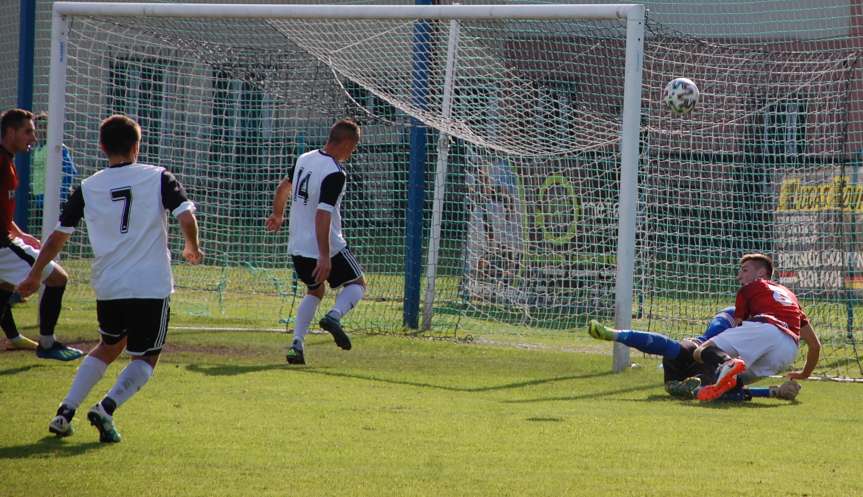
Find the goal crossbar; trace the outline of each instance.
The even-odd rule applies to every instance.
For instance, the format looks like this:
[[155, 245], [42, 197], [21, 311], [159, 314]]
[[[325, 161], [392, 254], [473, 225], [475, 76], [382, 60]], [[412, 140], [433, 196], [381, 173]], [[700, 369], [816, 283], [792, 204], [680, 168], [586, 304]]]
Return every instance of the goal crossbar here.
[[136, 16], [171, 17], [226, 18], [252, 18], [271, 17], [280, 18], [387, 19], [408, 19], [412, 18], [435, 19], [505, 19], [556, 19], [573, 18], [596, 19], [627, 19], [643, 16], [643, 6], [630, 4], [586, 5], [434, 5], [424, 6], [399, 5], [277, 5], [217, 4], [194, 4], [182, 3], [172, 4], [126, 3], [119, 4], [92, 2], [56, 2], [53, 7], [55, 14], [62, 15]]

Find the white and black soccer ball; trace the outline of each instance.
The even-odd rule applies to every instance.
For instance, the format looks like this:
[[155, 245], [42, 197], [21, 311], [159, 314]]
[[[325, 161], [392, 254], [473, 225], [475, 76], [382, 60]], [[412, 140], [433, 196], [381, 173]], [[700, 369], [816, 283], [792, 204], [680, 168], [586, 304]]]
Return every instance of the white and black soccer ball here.
[[695, 106], [699, 99], [700, 93], [698, 88], [692, 80], [685, 78], [676, 78], [668, 82], [665, 87], [664, 94], [664, 101], [674, 114], [681, 115], [689, 113]]

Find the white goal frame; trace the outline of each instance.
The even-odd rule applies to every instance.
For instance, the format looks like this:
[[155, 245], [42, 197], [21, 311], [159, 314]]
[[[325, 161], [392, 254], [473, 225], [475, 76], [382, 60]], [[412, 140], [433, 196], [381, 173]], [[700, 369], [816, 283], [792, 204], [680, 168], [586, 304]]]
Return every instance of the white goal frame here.
[[[624, 329], [631, 327], [635, 245], [637, 190], [645, 9], [643, 5], [627, 4], [587, 5], [448, 5], [444, 6], [376, 5], [277, 5], [57, 2], [53, 4], [49, 84], [48, 165], [45, 176], [45, 192], [59, 192], [61, 177], [61, 145], [64, 120], [66, 81], [67, 17], [77, 15], [138, 17], [252, 18], [409, 19], [432, 19], [456, 21], [460, 19], [599, 19], [626, 20], [626, 31], [624, 96], [620, 146], [621, 152], [621, 168], [615, 297], [615, 328]], [[433, 198], [434, 210], [427, 265], [428, 275], [424, 323], [430, 323], [434, 286], [440, 236], [440, 218], [444, 195], [446, 159], [444, 148], [443, 158], [438, 160]], [[46, 238], [54, 228], [59, 214], [59, 196], [45, 194], [42, 233]], [[629, 366], [629, 348], [615, 342], [614, 347], [613, 370], [617, 372]], [[442, 139], [438, 147], [446, 147], [446, 140]], [[456, 60], [448, 60], [448, 66], [455, 66]]]

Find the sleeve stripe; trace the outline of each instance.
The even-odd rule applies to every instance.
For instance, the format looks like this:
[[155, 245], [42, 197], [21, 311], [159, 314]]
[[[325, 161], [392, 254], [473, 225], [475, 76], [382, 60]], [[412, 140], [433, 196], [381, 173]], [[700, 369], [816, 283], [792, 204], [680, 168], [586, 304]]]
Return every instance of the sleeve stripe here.
[[59, 222], [58, 222], [54, 229], [54, 231], [63, 232], [61, 233], [69, 234], [73, 234], [76, 230], [74, 226], [64, 226]]
[[187, 200], [183, 202], [176, 208], [172, 211], [172, 215], [176, 217], [183, 213], [183, 212], [190, 211], [193, 213], [196, 212], [196, 207], [193, 202]]

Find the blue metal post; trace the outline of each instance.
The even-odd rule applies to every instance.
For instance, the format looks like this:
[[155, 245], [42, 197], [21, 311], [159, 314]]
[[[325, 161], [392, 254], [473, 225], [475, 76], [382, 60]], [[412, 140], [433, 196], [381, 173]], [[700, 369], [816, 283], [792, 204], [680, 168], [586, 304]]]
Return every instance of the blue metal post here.
[[[19, 50], [18, 79], [17, 85], [18, 91], [17, 108], [32, 110], [33, 104], [34, 45], [35, 41], [35, 19], [36, 9], [35, 0], [20, 0]], [[16, 166], [19, 186], [16, 192], [16, 207], [14, 215], [15, 222], [23, 232], [28, 232], [28, 219], [30, 188], [30, 169], [31, 159], [28, 153], [16, 154]], [[44, 141], [46, 137], [38, 137]]]
[[[418, 323], [422, 266], [423, 213], [425, 189], [425, 167], [427, 151], [427, 130], [420, 121], [413, 119], [410, 134], [410, 161], [408, 179], [408, 205], [406, 217], [405, 250], [405, 284], [403, 313], [405, 326], [414, 330], [420, 327]], [[430, 26], [427, 20], [417, 20], [414, 25], [412, 66], [413, 84], [411, 96], [412, 104], [418, 108], [423, 109], [427, 107], [430, 54]], [[432, 0], [416, 0], [417, 5], [430, 5]]]

